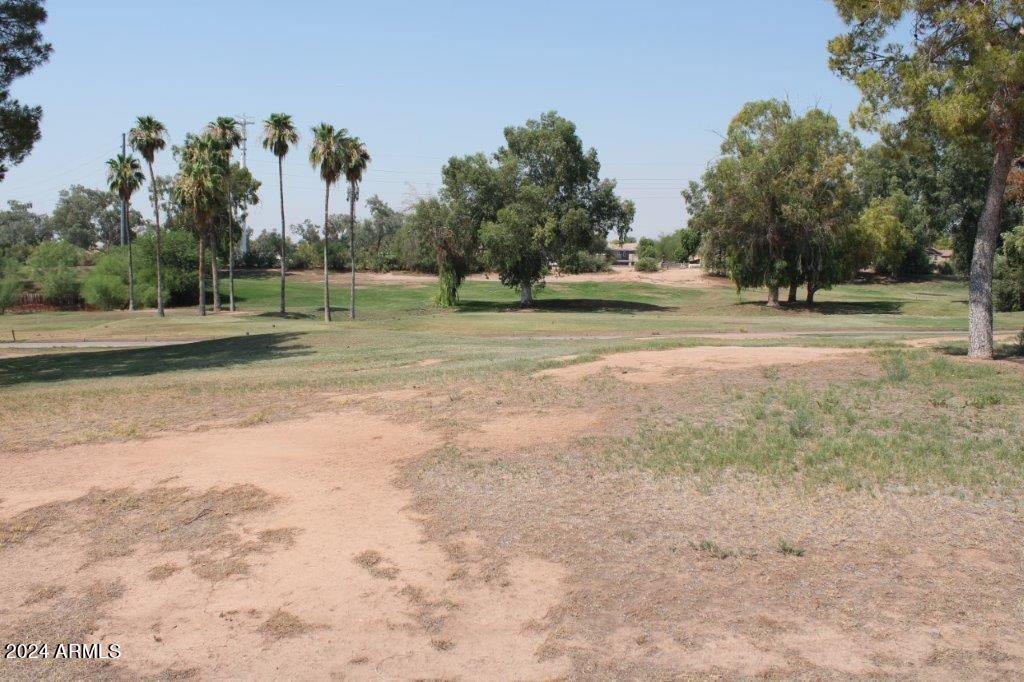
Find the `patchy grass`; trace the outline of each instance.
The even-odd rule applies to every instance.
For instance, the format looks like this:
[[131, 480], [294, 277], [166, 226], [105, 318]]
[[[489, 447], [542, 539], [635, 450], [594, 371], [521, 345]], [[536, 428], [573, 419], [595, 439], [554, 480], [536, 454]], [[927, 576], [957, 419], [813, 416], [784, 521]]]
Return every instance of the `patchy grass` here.
[[957, 490], [973, 494], [1016, 492], [1024, 481], [1024, 426], [1019, 417], [1024, 400], [1024, 384], [1016, 367], [987, 363], [961, 363], [929, 352], [882, 352], [879, 357], [881, 376], [843, 380], [837, 371], [738, 385], [730, 384], [688, 392], [685, 407], [679, 397], [665, 394], [634, 432], [605, 446], [605, 460], [617, 466], [634, 466], [666, 474], [716, 475], [724, 471], [757, 473], [780, 482], [801, 481], [810, 485], [838, 484], [849, 489], [874, 489], [897, 485], [923, 490]]
[[308, 622], [296, 615], [282, 609], [278, 609], [259, 626], [258, 630], [267, 641], [276, 641], [300, 636], [319, 629], [323, 629], [325, 626]]

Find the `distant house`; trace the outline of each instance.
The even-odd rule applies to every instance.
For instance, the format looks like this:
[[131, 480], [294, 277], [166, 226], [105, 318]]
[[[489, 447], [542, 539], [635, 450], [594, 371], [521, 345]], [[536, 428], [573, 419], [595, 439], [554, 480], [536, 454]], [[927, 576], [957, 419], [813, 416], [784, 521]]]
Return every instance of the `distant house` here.
[[926, 251], [930, 261], [933, 266], [938, 266], [947, 263], [952, 259], [953, 253], [953, 249], [940, 249], [930, 246], [928, 246]]
[[637, 259], [637, 243], [633, 242], [629, 242], [621, 243], [613, 241], [608, 244], [608, 251], [612, 254], [614, 265], [634, 265]]

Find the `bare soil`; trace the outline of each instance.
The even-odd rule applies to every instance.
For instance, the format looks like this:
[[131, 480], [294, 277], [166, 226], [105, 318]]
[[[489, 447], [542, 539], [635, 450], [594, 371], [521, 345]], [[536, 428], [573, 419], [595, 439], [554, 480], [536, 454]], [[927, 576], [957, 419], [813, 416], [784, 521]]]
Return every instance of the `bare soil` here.
[[1024, 676], [1024, 552], [1018, 540], [1024, 532], [1019, 498], [801, 488], [739, 475], [711, 481], [598, 465], [601, 439], [631, 432], [630, 391], [609, 395], [603, 383], [584, 392], [575, 381], [599, 373], [633, 382], [645, 401], [681, 400], [689, 377], [711, 370], [740, 382], [755, 366], [860, 379], [867, 371], [848, 349], [700, 347], [615, 355], [546, 372], [556, 378], [544, 391], [558, 406], [537, 399], [536, 378], [500, 386], [474, 385], [436, 395], [427, 387], [328, 396], [326, 413], [244, 428], [216, 423], [203, 432], [170, 432], [150, 439], [4, 455], [0, 487], [0, 641], [118, 642], [123, 656], [114, 662], [0, 661], [2, 679], [77, 678], [614, 679], [702, 677], [848, 678], [852, 677], [1017, 678]]
[[591, 362], [575, 364], [540, 371], [538, 375], [566, 381], [575, 381], [606, 372], [614, 374], [616, 378], [633, 383], [668, 383], [684, 379], [688, 375], [713, 371], [746, 369], [776, 365], [793, 365], [819, 362], [865, 352], [859, 349], [816, 348], [785, 346], [762, 347], [695, 346], [653, 351], [641, 351], [612, 354]]

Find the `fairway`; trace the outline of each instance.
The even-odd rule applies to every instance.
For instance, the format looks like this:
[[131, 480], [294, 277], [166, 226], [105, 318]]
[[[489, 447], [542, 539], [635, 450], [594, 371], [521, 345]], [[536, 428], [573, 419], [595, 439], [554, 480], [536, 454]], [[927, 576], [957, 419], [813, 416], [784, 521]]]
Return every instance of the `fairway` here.
[[[962, 359], [966, 289], [956, 281], [845, 285], [820, 294], [817, 305], [767, 310], [758, 290], [741, 293], [715, 279], [622, 281], [620, 275], [550, 278], [533, 310], [520, 310], [507, 287], [476, 277], [462, 286], [460, 307], [445, 311], [431, 304], [436, 282], [427, 276], [360, 275], [358, 320], [346, 320], [347, 291], [336, 291], [337, 320], [324, 324], [315, 272], [289, 278], [289, 316], [276, 315], [277, 280], [247, 271], [236, 282], [239, 312], [200, 316], [183, 307], [158, 320], [150, 311], [35, 313], [2, 318], [20, 341], [52, 342], [52, 349], [0, 346], [0, 431], [7, 472], [0, 509], [0, 589], [17, 599], [1, 629], [7, 639], [78, 638], [87, 630], [133, 653], [129, 667], [114, 661], [96, 669], [155, 676], [269, 676], [293, 660], [340, 677], [447, 677], [486, 659], [495, 678], [661, 677], [683, 670], [696, 675], [759, 676], [897, 675], [909, 667], [932, 676], [1016, 674], [1024, 651], [1013, 603], [1021, 604], [1019, 495], [1024, 479], [1024, 366], [1012, 354], [1012, 331], [1024, 322], [1019, 313], [996, 317], [1006, 358], [981, 364]], [[241, 646], [276, 653], [242, 660], [230, 653]], [[21, 662], [4, 662], [4, 676], [28, 674]], [[97, 347], [131, 340], [138, 348]]]

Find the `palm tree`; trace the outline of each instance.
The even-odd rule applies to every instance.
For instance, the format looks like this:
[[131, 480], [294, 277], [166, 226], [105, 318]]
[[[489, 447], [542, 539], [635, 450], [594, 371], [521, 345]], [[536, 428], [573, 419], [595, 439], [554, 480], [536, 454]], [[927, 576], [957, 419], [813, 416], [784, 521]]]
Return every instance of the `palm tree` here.
[[181, 149], [181, 164], [174, 188], [178, 201], [191, 212], [198, 239], [198, 273], [199, 295], [198, 311], [201, 316], [206, 316], [205, 297], [205, 275], [204, 271], [205, 241], [210, 231], [221, 204], [221, 192], [223, 183], [222, 172], [218, 157], [219, 151], [217, 143], [207, 136], [189, 138]]
[[324, 317], [327, 322], [331, 320], [328, 272], [329, 218], [329, 202], [330, 186], [338, 181], [344, 170], [344, 162], [343, 151], [347, 133], [345, 129], [337, 130], [330, 124], [322, 123], [312, 129], [313, 141], [309, 157], [311, 165], [318, 170], [325, 183], [325, 189], [323, 254], [324, 280]]
[[[226, 198], [226, 222], [228, 226], [229, 268], [229, 311], [235, 311], [233, 267], [234, 263], [233, 202], [230, 193], [230, 178], [232, 149], [241, 145], [241, 136], [236, 119], [232, 117], [219, 117], [207, 126], [205, 132], [220, 148], [220, 158], [224, 168], [222, 180], [224, 184], [224, 194]], [[217, 249], [217, 238], [215, 234], [210, 239], [212, 251], [211, 260], [212, 279], [215, 311], [221, 310]]]
[[[118, 156], [107, 161], [108, 171], [107, 179], [110, 191], [116, 193], [121, 200], [124, 214], [129, 215], [128, 209], [132, 194], [145, 182], [145, 177], [141, 171], [141, 166], [136, 158], [131, 155], [119, 154]], [[134, 277], [131, 242], [131, 231], [129, 226], [127, 233], [127, 240], [129, 260], [129, 310], [135, 310], [134, 287]]]
[[152, 116], [139, 116], [136, 122], [136, 126], [130, 130], [128, 135], [130, 144], [147, 162], [153, 195], [153, 206], [155, 218], [156, 291], [157, 301], [157, 314], [161, 317], [165, 316], [162, 288], [160, 223], [159, 204], [159, 192], [153, 166], [156, 152], [164, 149], [166, 145], [165, 135], [166, 127]]
[[348, 196], [350, 206], [349, 237], [351, 274], [350, 295], [350, 319], [355, 319], [356, 306], [355, 301], [356, 261], [354, 231], [355, 227], [355, 206], [358, 199], [360, 182], [371, 158], [363, 142], [357, 136], [345, 139], [343, 150], [344, 172], [349, 185]]
[[297, 144], [299, 137], [290, 115], [281, 113], [272, 113], [264, 122], [263, 140], [262, 144], [264, 148], [271, 151], [278, 158], [281, 226], [280, 283], [280, 314], [284, 316], [286, 311], [285, 292], [286, 260], [285, 243], [286, 245], [284, 200], [283, 189], [283, 159], [289, 151], [291, 145]]

